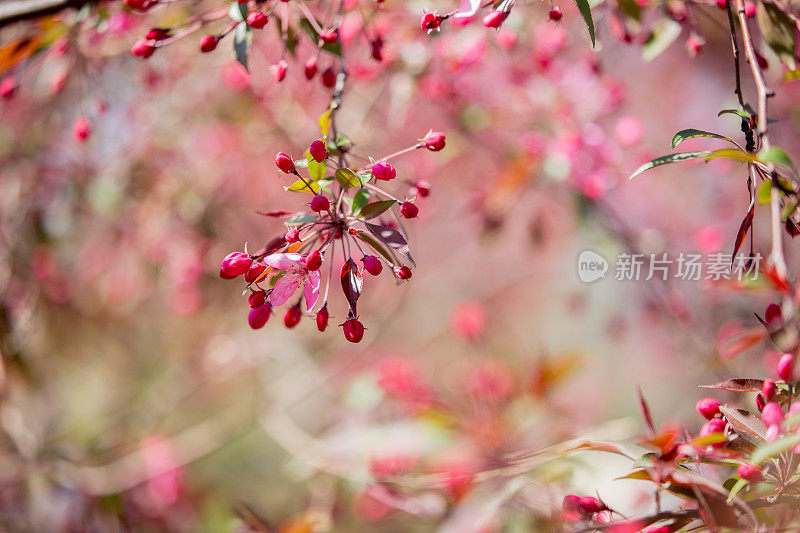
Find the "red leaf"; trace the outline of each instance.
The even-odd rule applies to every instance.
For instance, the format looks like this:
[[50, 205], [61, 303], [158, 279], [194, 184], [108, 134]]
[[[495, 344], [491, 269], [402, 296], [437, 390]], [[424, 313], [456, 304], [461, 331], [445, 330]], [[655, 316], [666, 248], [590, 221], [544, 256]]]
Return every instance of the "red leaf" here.
[[700, 386], [700, 388], [712, 389], [739, 392], [759, 392], [762, 390], [763, 380], [752, 378], [734, 378], [714, 384]]
[[655, 435], [655, 429], [649, 408], [643, 396], [641, 389], [639, 387], [638, 394], [641, 412], [644, 419], [648, 427], [650, 435]]
[[351, 257], [342, 265], [341, 276], [341, 282], [344, 293], [350, 305], [351, 313], [355, 316], [357, 315], [356, 308], [357, 301], [362, 291], [363, 283], [363, 278], [358, 270], [358, 266]]
[[748, 232], [752, 225], [754, 214], [754, 202], [751, 201], [750, 207], [739, 228], [732, 254], [731, 266], [732, 268], [737, 253], [741, 247]]

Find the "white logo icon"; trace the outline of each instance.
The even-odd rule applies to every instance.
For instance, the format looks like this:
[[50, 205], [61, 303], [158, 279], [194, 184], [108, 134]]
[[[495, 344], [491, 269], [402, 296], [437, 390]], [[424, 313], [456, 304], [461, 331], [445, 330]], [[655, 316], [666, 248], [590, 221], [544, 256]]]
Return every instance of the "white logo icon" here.
[[603, 256], [591, 250], [583, 250], [578, 257], [578, 276], [581, 282], [586, 283], [591, 283], [604, 278], [609, 268], [609, 263]]

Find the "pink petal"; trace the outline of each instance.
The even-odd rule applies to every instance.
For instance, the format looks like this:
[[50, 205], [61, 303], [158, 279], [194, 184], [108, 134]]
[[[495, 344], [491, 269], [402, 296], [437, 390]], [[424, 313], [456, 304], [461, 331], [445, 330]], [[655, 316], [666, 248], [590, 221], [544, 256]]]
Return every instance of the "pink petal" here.
[[282, 270], [289, 270], [299, 267], [302, 260], [302, 255], [295, 253], [277, 253], [267, 256], [264, 260], [267, 265]]
[[301, 279], [297, 274], [289, 273], [278, 279], [270, 296], [270, 303], [274, 306], [281, 306], [290, 298], [294, 295], [301, 283]]
[[319, 291], [321, 283], [321, 275], [319, 271], [310, 271], [307, 276], [304, 285], [304, 293], [307, 309], [310, 312], [316, 304], [319, 298]]
[[476, 14], [481, 4], [481, 0], [462, 0], [461, 5], [458, 12], [455, 16], [455, 18], [459, 18], [470, 17]]

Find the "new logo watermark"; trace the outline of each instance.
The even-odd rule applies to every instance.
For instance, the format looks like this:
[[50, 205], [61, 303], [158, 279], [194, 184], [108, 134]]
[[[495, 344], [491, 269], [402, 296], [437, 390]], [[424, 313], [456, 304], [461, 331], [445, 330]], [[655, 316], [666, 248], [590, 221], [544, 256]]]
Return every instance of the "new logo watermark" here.
[[[684, 281], [714, 281], [733, 280], [742, 281], [748, 278], [758, 278], [760, 263], [763, 258], [759, 253], [753, 256], [716, 253], [704, 255], [697, 253], [686, 253], [682, 252], [671, 257], [666, 253], [620, 253], [614, 258], [613, 269], [613, 278], [618, 281], [648, 281], [654, 279], [665, 281], [669, 279]], [[605, 278], [612, 268], [610, 261], [594, 250], [582, 250], [577, 259], [577, 270], [579, 280], [584, 283], [592, 283]]]
[[583, 250], [578, 257], [578, 276], [581, 282], [586, 283], [591, 283], [604, 278], [609, 269], [609, 262], [603, 256], [596, 252], [591, 250]]

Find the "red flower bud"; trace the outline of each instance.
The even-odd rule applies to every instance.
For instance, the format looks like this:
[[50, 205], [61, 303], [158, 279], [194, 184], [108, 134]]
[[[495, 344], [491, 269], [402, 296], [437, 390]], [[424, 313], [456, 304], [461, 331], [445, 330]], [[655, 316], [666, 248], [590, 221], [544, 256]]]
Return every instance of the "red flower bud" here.
[[794, 356], [790, 353], [785, 353], [780, 359], [777, 366], [777, 374], [779, 378], [788, 383], [794, 381], [793, 369], [794, 361]]
[[371, 48], [371, 54], [374, 59], [379, 62], [383, 60], [383, 52], [382, 54], [383, 46], [383, 42], [380, 37], [376, 37], [373, 41], [370, 42]]
[[294, 163], [291, 157], [287, 154], [283, 152], [279, 152], [275, 157], [275, 163], [280, 170], [285, 173], [293, 173], [296, 171]]
[[410, 219], [418, 217], [419, 208], [412, 202], [407, 201], [403, 202], [400, 208], [400, 211], [403, 217]]
[[589, 514], [594, 514], [602, 511], [606, 509], [606, 506], [597, 498], [588, 496], [586, 497], [581, 497], [578, 504], [581, 509], [585, 512]]
[[763, 393], [758, 393], [755, 400], [756, 406], [759, 412], [761, 412], [766, 404], [766, 401], [763, 395]]
[[381, 261], [377, 257], [370, 255], [365, 255], [362, 259], [364, 265], [364, 269], [369, 273], [374, 276], [376, 276], [380, 274], [383, 268]]
[[562, 504], [562, 510], [566, 513], [575, 512], [581, 509], [580, 503], [581, 497], [574, 495], [568, 495], [563, 498]]
[[314, 271], [319, 269], [321, 267], [323, 259], [319, 251], [318, 250], [314, 250], [308, 254], [305, 259], [306, 268], [310, 271]]
[[248, 254], [241, 252], [233, 252], [229, 254], [222, 260], [220, 268], [220, 276], [224, 279], [232, 279], [247, 272], [251, 266], [252, 260]]
[[317, 56], [312, 56], [306, 63], [304, 68], [304, 72], [306, 79], [310, 80], [316, 75], [317, 69]]
[[156, 49], [156, 48], [151, 41], [140, 39], [132, 46], [131, 53], [135, 56], [144, 59], [146, 59], [152, 56]]
[[267, 322], [271, 313], [271, 306], [268, 302], [262, 305], [251, 309], [248, 315], [248, 323], [252, 329], [261, 329]]
[[412, 278], [412, 273], [409, 267], [405, 266], [394, 267], [394, 272], [397, 277], [402, 280], [406, 280]]
[[318, 35], [321, 41], [326, 44], [331, 44], [335, 43], [338, 39], [338, 35], [336, 30], [324, 30]]
[[746, 1], [744, 5], [745, 16], [748, 18], [753, 18], [756, 14], [756, 4], [750, 1]]
[[290, 328], [294, 328], [299, 322], [302, 316], [302, 312], [299, 303], [287, 310], [284, 316], [284, 323], [285, 327]]
[[125, 4], [133, 11], [144, 12], [148, 10], [157, 4], [159, 0], [125, 0]]
[[145, 38], [147, 40], [159, 41], [167, 38], [170, 36], [169, 29], [159, 28], [152, 28], [146, 33]]
[[336, 74], [333, 68], [329, 67], [323, 72], [321, 77], [323, 85], [328, 88], [333, 88], [335, 84], [336, 80]]
[[430, 131], [423, 139], [422, 141], [425, 147], [432, 151], [441, 151], [445, 146], [445, 136], [443, 133]]
[[384, 161], [378, 161], [371, 166], [371, 172], [374, 177], [378, 180], [385, 181], [390, 181], [396, 177], [396, 171], [393, 166], [388, 163]]
[[431, 31], [435, 30], [439, 28], [443, 19], [437, 12], [427, 12], [429, 13], [424, 13], [420, 21], [420, 26], [422, 30]]
[[785, 418], [781, 408], [776, 402], [768, 402], [762, 410], [761, 414], [762, 420], [767, 427], [774, 426], [780, 426]]
[[320, 162], [324, 161], [327, 157], [328, 154], [323, 141], [317, 140], [310, 145], [309, 152], [316, 162]]
[[87, 140], [91, 134], [91, 125], [88, 119], [84, 116], [79, 116], [73, 126], [73, 134], [77, 141], [83, 142]]
[[554, 7], [554, 8], [550, 10], [549, 15], [550, 20], [557, 22], [561, 20], [563, 15], [559, 7]]
[[[704, 424], [701, 428], [699, 434], [700, 438], [709, 436], [715, 434], [720, 433], [724, 433], [727, 425], [726, 421], [721, 418], [713, 418]], [[720, 447], [724, 445], [724, 442], [712, 444], [713, 447]]]
[[286, 233], [284, 237], [285, 241], [290, 244], [294, 243], [299, 242], [300, 238], [299, 235], [299, 231], [295, 228], [290, 228]]
[[214, 51], [219, 43], [220, 37], [213, 35], [206, 35], [201, 39], [200, 44], [200, 49], [202, 53], [208, 53]]
[[316, 322], [317, 328], [320, 332], [324, 332], [327, 327], [329, 318], [329, 314], [327, 308], [327, 304], [316, 314]]
[[764, 478], [763, 474], [761, 470], [758, 466], [748, 463], [742, 463], [737, 469], [738, 475], [743, 479], [749, 482], [761, 482]]
[[310, 204], [311, 210], [316, 212], [327, 211], [330, 207], [330, 202], [326, 196], [322, 195], [315, 195]]
[[417, 181], [414, 188], [417, 195], [424, 198], [429, 196], [431, 187], [429, 183], [426, 181], [419, 180], [421, 181]]
[[266, 302], [266, 292], [262, 290], [258, 290], [251, 293], [248, 299], [249, 306], [253, 309], [260, 307]]
[[346, 339], [352, 343], [356, 343], [360, 342], [363, 338], [365, 328], [361, 322], [356, 319], [352, 318], [346, 321], [343, 325], [343, 332]]
[[720, 409], [721, 404], [718, 400], [711, 398], [706, 398], [699, 400], [696, 404], [696, 408], [697, 412], [707, 419], [710, 420], [716, 416], [721, 414]]
[[508, 11], [497, 10], [493, 10], [488, 14], [484, 17], [482, 21], [483, 25], [489, 28], [499, 28], [509, 15]]
[[288, 66], [287, 62], [283, 58], [279, 62], [274, 65], [273, 76], [276, 82], [280, 82], [284, 80]]
[[244, 275], [245, 281], [249, 283], [253, 282], [263, 273], [266, 268], [266, 265], [261, 264], [253, 262], [248, 270]]
[[771, 326], [775, 326], [777, 327], [781, 325], [783, 321], [781, 307], [774, 303], [767, 306], [765, 313], [765, 321]]
[[766, 401], [771, 401], [774, 399], [776, 392], [776, 388], [774, 380], [770, 379], [764, 379], [762, 386], [762, 394]]
[[13, 76], [9, 76], [0, 81], [0, 97], [9, 100], [13, 97], [16, 91], [16, 82]]
[[247, 24], [251, 27], [255, 29], [261, 29], [265, 27], [268, 22], [268, 17], [263, 13], [255, 11], [248, 14], [247, 19]]

